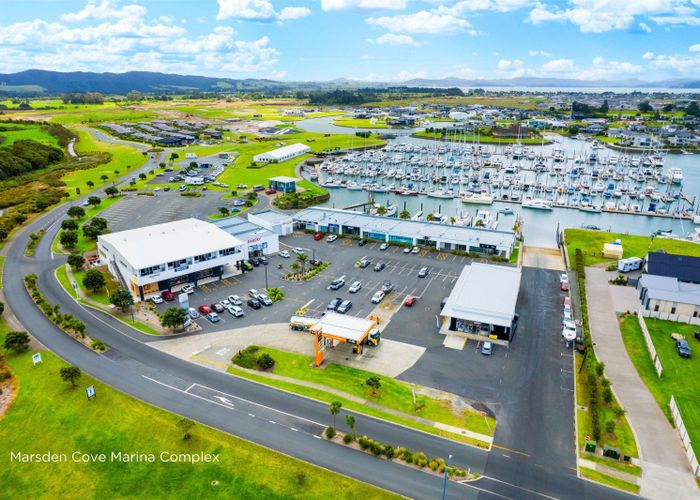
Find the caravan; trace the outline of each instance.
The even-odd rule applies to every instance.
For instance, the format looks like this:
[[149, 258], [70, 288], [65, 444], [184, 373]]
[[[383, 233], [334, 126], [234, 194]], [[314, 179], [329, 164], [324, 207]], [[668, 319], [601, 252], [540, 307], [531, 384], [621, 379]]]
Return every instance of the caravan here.
[[631, 258], [619, 259], [617, 266], [618, 271], [624, 273], [641, 269], [643, 263], [643, 259], [636, 257], [629, 257]]

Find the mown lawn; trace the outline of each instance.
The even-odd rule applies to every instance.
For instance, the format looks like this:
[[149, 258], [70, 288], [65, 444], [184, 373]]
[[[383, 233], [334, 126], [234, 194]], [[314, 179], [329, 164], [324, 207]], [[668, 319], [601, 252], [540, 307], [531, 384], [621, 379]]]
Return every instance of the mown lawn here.
[[600, 263], [613, 263], [617, 260], [602, 257], [603, 245], [620, 239], [623, 247], [623, 257], [645, 257], [648, 252], [663, 249], [669, 253], [673, 253], [696, 256], [700, 256], [700, 245], [689, 242], [657, 237], [632, 235], [627, 234], [569, 228], [565, 230], [565, 238], [569, 259], [573, 262], [576, 248], [580, 248], [583, 253], [586, 265], [592, 265]]
[[383, 129], [389, 128], [385, 121], [370, 119], [362, 119], [346, 117], [339, 117], [332, 122], [333, 125], [344, 127], [356, 128], [360, 128]]
[[[79, 225], [78, 234], [78, 242], [75, 248], [71, 249], [66, 249], [67, 252], [72, 253], [83, 253], [96, 250], [96, 241], [85, 237], [82, 231], [82, 225], [92, 218], [99, 215], [104, 210], [121, 200], [124, 196], [117, 196], [113, 197], [106, 197], [102, 198], [101, 203], [95, 207], [92, 206], [84, 207], [86, 215], [77, 221]], [[61, 253], [58, 244], [62, 230], [58, 232], [51, 249], [56, 253]]]
[[581, 475], [584, 477], [603, 484], [626, 491], [634, 493], [639, 493], [640, 487], [637, 485], [599, 472], [595, 470], [584, 467], [580, 467]]
[[107, 270], [105, 266], [101, 268], [95, 268], [101, 271], [106, 280], [106, 284], [105, 288], [96, 292], [93, 292], [85, 288], [82, 281], [88, 270], [73, 272], [74, 278], [78, 286], [85, 294], [90, 299], [105, 305], [110, 305], [109, 295], [113, 292], [123, 287], [112, 277], [112, 275]]
[[[649, 355], [637, 317], [631, 314], [621, 321], [621, 330], [626, 349], [640, 376], [647, 386], [668, 419], [672, 421], [669, 405], [671, 396], [675, 397], [688, 432], [696, 455], [700, 457], [700, 357], [700, 343], [694, 339], [693, 334], [698, 328], [688, 324], [645, 318], [647, 326], [663, 368], [662, 377], [658, 377]], [[670, 333], [681, 333], [685, 336], [694, 352], [691, 358], [682, 358], [677, 353]]]
[[[52, 146], [59, 147], [57, 138], [49, 133], [45, 128], [40, 125], [33, 125], [17, 123], [0, 122], [0, 146], [11, 146], [15, 141], [28, 139]], [[1, 130], [5, 128], [10, 130]]]
[[[19, 379], [19, 393], [11, 409], [0, 422], [0, 454], [6, 458], [0, 478], [0, 490], [5, 498], [71, 498], [78, 492], [81, 498], [168, 498], [174, 495], [181, 498], [202, 498], [275, 499], [304, 498], [319, 499], [394, 498], [398, 496], [256, 445], [202, 425], [194, 425], [191, 440], [184, 441], [177, 425], [180, 417], [136, 400], [84, 374], [75, 388], [61, 381], [58, 370], [66, 364], [49, 352], [42, 352], [43, 363], [32, 366], [31, 351], [20, 355], [8, 355], [9, 366]], [[162, 451], [177, 453], [219, 453], [219, 463], [162, 463], [158, 457]], [[11, 451], [30, 453], [52, 452], [67, 455], [67, 463], [22, 463], [8, 460]], [[111, 461], [111, 453], [155, 453], [156, 463]], [[94, 454], [105, 453], [109, 459], [104, 463], [72, 463], [70, 456], [75, 451]], [[97, 396], [89, 402], [85, 395], [85, 387], [95, 385]]]
[[[496, 425], [495, 419], [484, 417], [478, 412], [464, 412], [461, 416], [452, 411], [450, 402], [416, 394], [418, 408], [414, 410], [411, 385], [385, 376], [381, 376], [381, 388], [375, 396], [364, 383], [368, 378], [377, 374], [347, 366], [329, 363], [322, 370], [312, 366], [312, 357], [268, 348], [261, 348], [259, 353], [268, 352], [276, 361], [273, 373], [291, 378], [319, 384], [357, 396], [382, 406], [411, 415], [489, 435], [493, 435]], [[267, 378], [269, 385], [275, 385], [277, 381]], [[235, 372], [241, 371], [233, 368]]]

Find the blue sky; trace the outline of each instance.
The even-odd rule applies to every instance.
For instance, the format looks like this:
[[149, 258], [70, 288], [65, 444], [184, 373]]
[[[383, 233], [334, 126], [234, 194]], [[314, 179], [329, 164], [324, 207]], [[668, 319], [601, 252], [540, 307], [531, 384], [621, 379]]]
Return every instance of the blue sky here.
[[700, 0], [195, 0], [61, 0], [3, 0], [3, 15], [0, 21], [0, 73], [35, 68], [69, 71], [110, 71], [147, 70], [239, 78], [259, 77], [289, 80], [328, 80], [340, 78], [382, 81], [399, 81], [417, 77], [506, 78], [520, 76], [542, 76], [593, 80], [637, 78], [645, 80], [685, 77], [700, 78]]

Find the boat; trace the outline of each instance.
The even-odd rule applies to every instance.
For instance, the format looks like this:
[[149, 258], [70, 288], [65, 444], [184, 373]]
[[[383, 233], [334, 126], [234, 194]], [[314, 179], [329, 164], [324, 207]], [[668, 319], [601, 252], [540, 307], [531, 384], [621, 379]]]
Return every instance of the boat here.
[[429, 197], [438, 198], [453, 198], [453, 195], [451, 191], [436, 190], [436, 191], [430, 192], [426, 195]]
[[679, 168], [670, 168], [669, 171], [669, 177], [671, 178], [671, 182], [674, 184], [681, 184], [683, 180], [683, 173], [681, 169]]
[[493, 218], [490, 212], [486, 210], [477, 210], [477, 212], [473, 219], [471, 226], [477, 228], [491, 229], [493, 225]]
[[512, 208], [508, 207], [505, 207], [498, 210], [499, 213], [505, 215], [512, 215], [515, 213]]
[[548, 200], [542, 199], [527, 199], [522, 202], [522, 206], [525, 208], [530, 208], [544, 210], [552, 210], [552, 202]]
[[462, 191], [459, 195], [460, 200], [464, 203], [475, 204], [489, 204], [489, 205], [493, 203], [493, 197], [488, 195], [484, 193], [474, 193], [467, 191]]

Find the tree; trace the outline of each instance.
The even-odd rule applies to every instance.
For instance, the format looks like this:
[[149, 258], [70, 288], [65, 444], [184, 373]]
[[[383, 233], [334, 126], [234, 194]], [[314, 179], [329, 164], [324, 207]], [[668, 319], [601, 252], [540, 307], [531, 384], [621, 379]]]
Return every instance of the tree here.
[[382, 216], [386, 214], [387, 210], [387, 208], [383, 206], [379, 206], [376, 211], [377, 215], [378, 215]]
[[645, 113], [649, 113], [653, 111], [653, 108], [649, 102], [650, 101], [643, 101], [638, 104], [638, 108], [640, 112]]
[[407, 210], [402, 210], [399, 215], [400, 218], [402, 219], [406, 219], [410, 218], [410, 212]]
[[82, 283], [84, 287], [93, 292], [97, 292], [106, 286], [106, 281], [104, 277], [103, 273], [96, 269], [88, 270], [82, 280]]
[[692, 101], [694, 102], [689, 103], [685, 110], [686, 115], [691, 116], [700, 117], [700, 106], [697, 101]]
[[12, 351], [16, 353], [24, 352], [28, 349], [30, 338], [27, 332], [21, 331], [12, 331], [7, 333], [4, 342], [4, 346], [8, 351]]
[[[160, 168], [163, 169], [167, 166], [165, 162], [160, 162], [159, 165]], [[153, 173], [151, 172], [153, 171], [149, 172], [149, 173]]]
[[220, 207], [219, 210], [222, 216], [228, 216], [230, 213], [229, 209], [226, 207]]
[[609, 111], [609, 104], [607, 99], [605, 99], [599, 109], [600, 112], [604, 114], [607, 114]]
[[101, 204], [101, 199], [97, 196], [90, 196], [87, 201], [89, 205], [95, 207]]
[[60, 369], [60, 375], [61, 379], [65, 382], [70, 382], [72, 387], [75, 387], [77, 382], [81, 378], [82, 373], [79, 367], [73, 366], [67, 366], [69, 367], [64, 367]]
[[109, 186], [104, 190], [105, 194], [111, 197], [112, 197], [118, 194], [120, 192], [119, 191], [116, 187], [112, 186]]
[[94, 183], [92, 180], [88, 180], [86, 183], [86, 185], [90, 188], [94, 187], [95, 184]]
[[147, 175], [144, 173], [140, 173], [138, 177], [142, 180], [146, 180], [147, 179]]
[[60, 245], [66, 248], [74, 248], [78, 241], [78, 235], [77, 231], [62, 231], [59, 238]]
[[179, 158], [179, 154], [176, 152], [172, 152], [170, 155], [170, 161], [173, 161]]
[[78, 225], [76, 221], [73, 219], [66, 219], [61, 222], [61, 227], [63, 230], [70, 231], [75, 231], [78, 229]]
[[79, 219], [85, 216], [85, 209], [79, 206], [72, 206], [68, 209], [67, 213], [70, 217], [74, 218]]
[[351, 431], [353, 436], [355, 436], [356, 432], [355, 431], [356, 420], [354, 416], [349, 414], [345, 415], [345, 420], [348, 427]]
[[301, 271], [302, 276], [304, 273], [304, 266], [308, 259], [307, 255], [304, 252], [297, 254], [296, 260], [299, 264]]
[[256, 200], [258, 197], [257, 193], [255, 191], [251, 191], [246, 194], [247, 199], [252, 200]]
[[108, 178], [109, 177], [105, 174], [102, 174], [100, 177], [100, 178], [102, 181], [106, 181]]
[[180, 327], [184, 324], [187, 319], [187, 311], [184, 309], [176, 306], [166, 309], [160, 318], [160, 322], [163, 327], [167, 327], [175, 329]]
[[136, 90], [131, 90], [133, 91], [128, 92], [126, 96], [128, 101], [139, 101], [143, 100], [143, 94], [140, 92]]
[[4, 310], [5, 306], [3, 302], [0, 302], [0, 314], [1, 316], [4, 312]]
[[184, 417], [177, 421], [177, 426], [183, 433], [183, 440], [190, 440], [191, 436], [190, 430], [195, 426], [195, 422], [187, 418]]
[[277, 287], [272, 287], [267, 289], [267, 294], [270, 299], [274, 302], [278, 302], [278, 301], [283, 299], [284, 298], [284, 294], [283, 290]]
[[85, 223], [82, 227], [83, 234], [87, 237], [93, 240], [96, 240], [98, 236], [107, 232], [108, 232], [108, 223], [106, 219], [98, 217], [94, 217]]
[[8, 235], [8, 231], [6, 229], [2, 228], [0, 228], [0, 241], [5, 241]]
[[662, 111], [668, 113], [668, 112], [672, 112], [674, 108], [674, 104], [673, 103], [669, 103], [665, 105], [664, 105], [662, 109]]
[[132, 297], [130, 292], [122, 288], [115, 291], [110, 294], [110, 302], [114, 305], [119, 308], [123, 311], [127, 309], [132, 303]]
[[365, 384], [369, 387], [372, 394], [372, 395], [376, 395], [379, 390], [381, 387], [381, 381], [380, 377], [376, 376], [371, 376], [366, 380]]
[[335, 428], [336, 424], [336, 418], [337, 414], [339, 414], [342, 408], [342, 402], [338, 401], [332, 401], [329, 406], [329, 410], [331, 415], [333, 419], [333, 428]]
[[273, 368], [275, 364], [275, 360], [271, 355], [267, 353], [263, 353], [257, 358], [256, 363], [259, 369], [263, 371], [269, 370]]
[[67, 262], [75, 272], [81, 270], [85, 262], [85, 260], [83, 256], [79, 254], [70, 254], [67, 258]]

